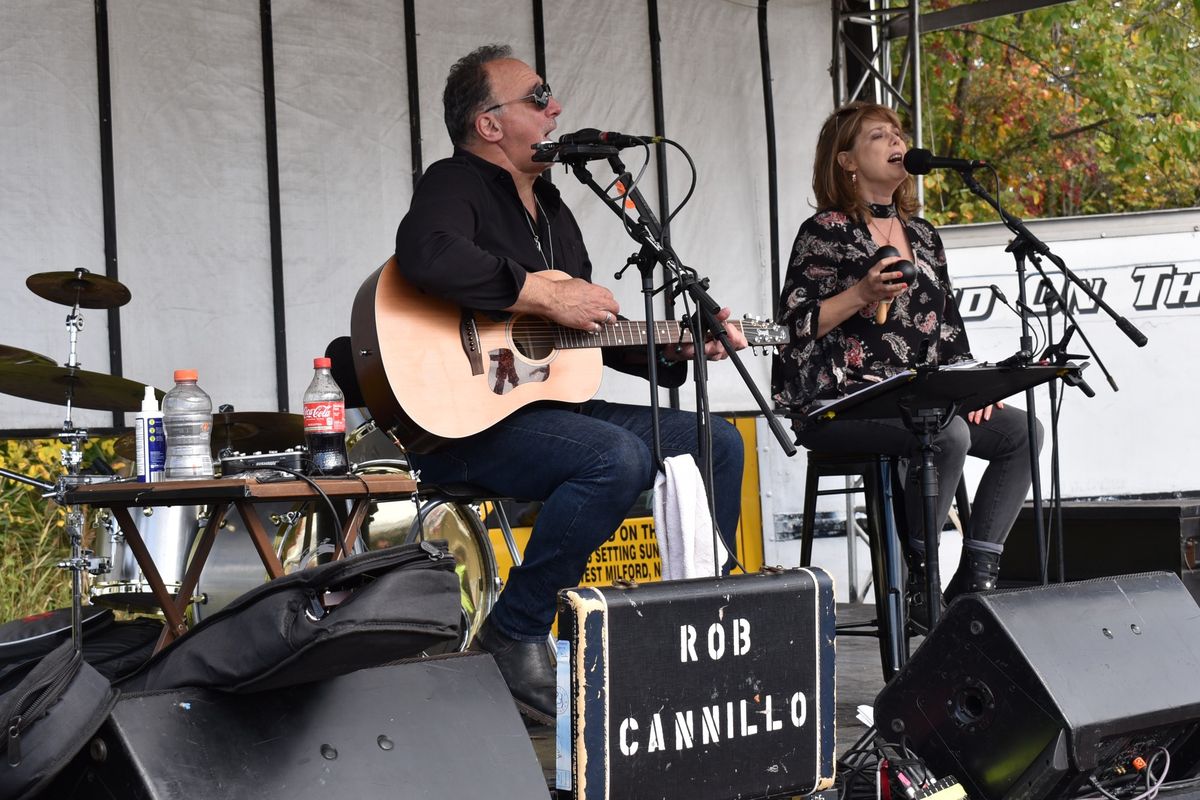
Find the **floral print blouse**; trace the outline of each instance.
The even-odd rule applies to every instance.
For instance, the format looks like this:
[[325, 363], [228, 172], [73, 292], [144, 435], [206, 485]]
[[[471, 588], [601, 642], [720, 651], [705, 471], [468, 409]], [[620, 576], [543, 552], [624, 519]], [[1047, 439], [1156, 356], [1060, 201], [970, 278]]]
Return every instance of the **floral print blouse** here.
[[[874, 322], [877, 303], [862, 309], [820, 338], [816, 337], [821, 301], [849, 288], [866, 274], [878, 248], [865, 221], [859, 223], [837, 210], [819, 212], [804, 222], [796, 238], [781, 294], [779, 322], [788, 328], [792, 340], [775, 353], [772, 371], [772, 399], [781, 410], [808, 413], [821, 401], [831, 400], [912, 367], [944, 365], [971, 359], [967, 336], [952, 293], [943, 245], [933, 225], [914, 216], [902, 224], [913, 252], [917, 275], [910, 288], [895, 299], [883, 326]], [[804, 420], [794, 417], [794, 426], [804, 427]], [[926, 353], [923, 363], [917, 363], [922, 352]]]

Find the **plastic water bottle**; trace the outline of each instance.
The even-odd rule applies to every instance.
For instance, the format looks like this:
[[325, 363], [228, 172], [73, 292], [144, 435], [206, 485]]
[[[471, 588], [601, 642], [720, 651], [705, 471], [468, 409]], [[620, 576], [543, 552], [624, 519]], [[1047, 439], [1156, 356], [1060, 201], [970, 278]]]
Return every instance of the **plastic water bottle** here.
[[135, 416], [135, 437], [137, 478], [139, 482], [158, 482], [163, 480], [166, 453], [163, 415], [160, 411], [154, 388], [146, 385], [141, 409]]
[[331, 358], [319, 357], [314, 359], [314, 376], [303, 397], [305, 439], [311, 466], [310, 474], [336, 475], [346, 473], [349, 468], [345, 437], [345, 406], [343, 393], [331, 374]]
[[197, 386], [198, 374], [196, 370], [176, 370], [174, 374], [175, 386], [164, 396], [162, 410], [167, 439], [165, 467], [165, 479], [170, 480], [211, 478], [214, 474], [211, 452], [212, 406], [209, 396]]

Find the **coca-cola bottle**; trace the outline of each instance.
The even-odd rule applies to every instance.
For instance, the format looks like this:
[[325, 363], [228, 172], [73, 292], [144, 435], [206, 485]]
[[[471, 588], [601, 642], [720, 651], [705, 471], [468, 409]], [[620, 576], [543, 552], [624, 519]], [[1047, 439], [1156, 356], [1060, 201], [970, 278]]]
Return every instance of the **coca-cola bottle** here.
[[319, 357], [314, 359], [314, 376], [303, 397], [305, 438], [310, 464], [309, 474], [328, 475], [343, 474], [348, 471], [348, 458], [346, 450], [344, 396], [331, 374], [331, 358]]

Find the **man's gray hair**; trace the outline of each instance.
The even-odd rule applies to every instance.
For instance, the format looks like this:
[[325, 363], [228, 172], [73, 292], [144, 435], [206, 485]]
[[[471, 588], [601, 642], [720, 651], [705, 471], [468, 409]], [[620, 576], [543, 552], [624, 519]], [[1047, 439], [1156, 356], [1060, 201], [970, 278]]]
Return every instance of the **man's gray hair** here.
[[443, 95], [444, 119], [451, 141], [458, 147], [468, 143], [472, 137], [474, 120], [477, 114], [492, 103], [491, 87], [485, 65], [489, 62], [513, 57], [511, 45], [489, 44], [480, 47], [458, 60], [450, 69]]

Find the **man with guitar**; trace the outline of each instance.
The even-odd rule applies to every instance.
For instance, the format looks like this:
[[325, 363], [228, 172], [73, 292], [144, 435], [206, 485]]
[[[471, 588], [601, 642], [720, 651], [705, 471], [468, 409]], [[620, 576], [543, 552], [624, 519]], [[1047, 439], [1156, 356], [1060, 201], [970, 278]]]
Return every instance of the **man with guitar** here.
[[[435, 299], [498, 318], [518, 314], [536, 315], [580, 335], [601, 337], [618, 326], [619, 305], [611, 292], [590, 282], [591, 264], [577, 223], [554, 186], [540, 175], [550, 164], [533, 162], [533, 145], [550, 136], [562, 108], [542, 78], [506, 46], [488, 45], [471, 52], [452, 66], [443, 95], [446, 125], [456, 149], [453, 156], [431, 165], [415, 188], [412, 204], [397, 233], [396, 260], [402, 278]], [[652, 453], [650, 408], [588, 400], [571, 404], [542, 400], [520, 408], [481, 432], [444, 442], [430, 452], [409, 455], [424, 481], [475, 483], [500, 496], [544, 501], [519, 567], [513, 567], [502, 595], [471, 646], [492, 653], [521, 711], [536, 721], [553, 722], [555, 711], [555, 673], [546, 642], [556, 611], [556, 592], [579, 583], [591, 553], [610, 537], [642, 491], [651, 488], [658, 469]], [[740, 511], [742, 442], [733, 425], [713, 417], [712, 440], [716, 522], [730, 549]], [[660, 414], [663, 457], [698, 453], [696, 414], [664, 408]], [[678, 387], [685, 379], [693, 345], [680, 340], [659, 348], [660, 384]], [[605, 365], [646, 376], [644, 346], [605, 348]], [[496, 393], [517, 378], [510, 362], [496, 375]], [[707, 342], [703, 348], [711, 361], [726, 357], [718, 342]], [[747, 346], [742, 332], [731, 324], [728, 337], [737, 349]]]

